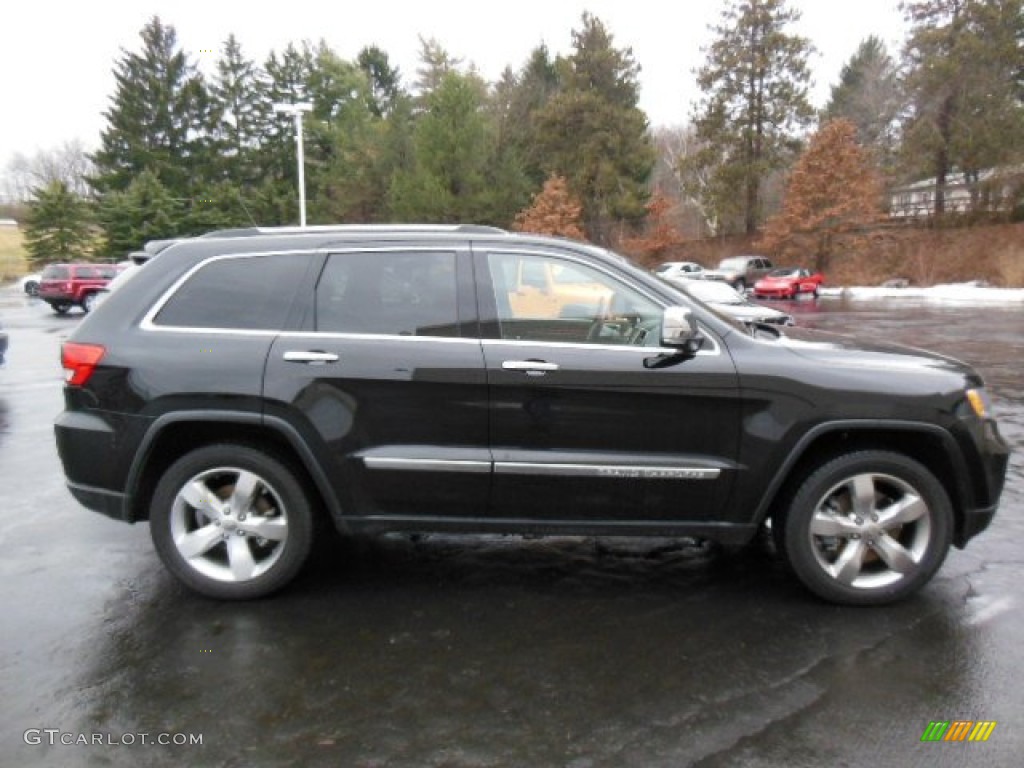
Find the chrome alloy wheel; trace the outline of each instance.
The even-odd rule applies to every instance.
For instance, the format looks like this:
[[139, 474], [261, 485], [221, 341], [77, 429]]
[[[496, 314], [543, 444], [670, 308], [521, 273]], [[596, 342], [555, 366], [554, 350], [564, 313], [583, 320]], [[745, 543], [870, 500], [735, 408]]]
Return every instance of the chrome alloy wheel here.
[[273, 568], [285, 550], [289, 533], [288, 514], [279, 494], [269, 482], [251, 471], [229, 466], [209, 469], [194, 476], [180, 488], [173, 501], [169, 517], [171, 540], [182, 560], [201, 575], [219, 582], [244, 583], [257, 578]]
[[849, 587], [868, 590], [890, 586], [915, 575], [933, 543], [931, 510], [920, 494], [910, 484], [892, 475], [877, 473], [864, 473], [852, 476], [829, 489], [815, 505], [808, 532], [815, 561], [830, 578]]

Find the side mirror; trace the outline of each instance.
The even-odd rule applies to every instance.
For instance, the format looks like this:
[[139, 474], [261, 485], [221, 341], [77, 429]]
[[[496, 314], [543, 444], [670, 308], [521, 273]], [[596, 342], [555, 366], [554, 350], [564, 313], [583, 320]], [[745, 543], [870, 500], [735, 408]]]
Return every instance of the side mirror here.
[[665, 309], [662, 321], [661, 344], [666, 347], [678, 348], [680, 352], [688, 356], [693, 356], [698, 352], [704, 341], [696, 321], [688, 308], [673, 306]]

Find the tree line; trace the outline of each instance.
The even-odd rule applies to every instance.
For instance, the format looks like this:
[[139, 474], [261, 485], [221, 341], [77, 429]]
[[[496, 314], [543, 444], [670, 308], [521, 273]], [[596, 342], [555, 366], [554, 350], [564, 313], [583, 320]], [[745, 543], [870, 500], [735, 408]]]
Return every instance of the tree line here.
[[225, 41], [212, 71], [205, 75], [179, 44], [174, 27], [155, 17], [141, 30], [139, 50], [124, 51], [113, 67], [114, 86], [99, 143], [86, 173], [54, 178], [33, 190], [27, 240], [34, 257], [49, 260], [93, 255], [117, 258], [147, 240], [239, 226], [292, 224], [298, 221], [294, 118], [274, 109], [280, 103], [310, 102], [312, 109], [304, 118], [309, 223], [472, 222], [560, 232], [611, 245], [679, 241], [664, 225], [667, 207], [686, 212], [690, 234], [764, 233], [774, 248], [808, 237], [826, 260], [833, 236], [879, 215], [884, 185], [924, 177], [936, 178], [935, 211], [943, 214], [945, 186], [959, 173], [982, 201], [983, 170], [1020, 164], [1024, 150], [1024, 0], [909, 0], [900, 4], [911, 26], [900, 53], [893, 56], [877, 36], [866, 39], [844, 67], [824, 109], [817, 113], [809, 103], [811, 42], [792, 31], [800, 15], [784, 0], [723, 0], [723, 12], [696, 76], [701, 93], [688, 126], [652, 131], [638, 103], [640, 65], [600, 19], [586, 12], [571, 34], [571, 52], [555, 57], [541, 44], [491, 84], [434, 39], [421, 39], [419, 65], [409, 83], [377, 46], [367, 46], [352, 60], [343, 59], [324, 42], [293, 44], [256, 64], [233, 35]]

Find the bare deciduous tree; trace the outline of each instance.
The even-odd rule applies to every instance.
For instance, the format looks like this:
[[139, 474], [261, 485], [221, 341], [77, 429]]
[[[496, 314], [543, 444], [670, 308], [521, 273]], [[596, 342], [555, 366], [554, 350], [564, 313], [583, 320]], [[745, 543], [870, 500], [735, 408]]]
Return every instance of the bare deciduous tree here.
[[73, 139], [51, 149], [39, 150], [31, 157], [19, 152], [14, 154], [5, 168], [6, 179], [4, 192], [6, 197], [13, 201], [26, 201], [32, 198], [34, 190], [45, 188], [56, 182], [64, 185], [67, 191], [82, 198], [86, 198], [90, 192], [87, 178], [94, 170], [82, 140]]

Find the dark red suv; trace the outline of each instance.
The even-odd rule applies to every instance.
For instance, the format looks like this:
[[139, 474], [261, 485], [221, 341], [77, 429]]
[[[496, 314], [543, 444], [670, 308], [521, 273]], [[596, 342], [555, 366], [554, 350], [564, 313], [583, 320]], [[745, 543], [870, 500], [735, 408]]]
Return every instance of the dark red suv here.
[[86, 314], [93, 308], [97, 295], [117, 273], [117, 269], [114, 265], [82, 263], [48, 265], [43, 271], [38, 292], [38, 297], [49, 303], [56, 313], [65, 314], [74, 306], [80, 306]]

